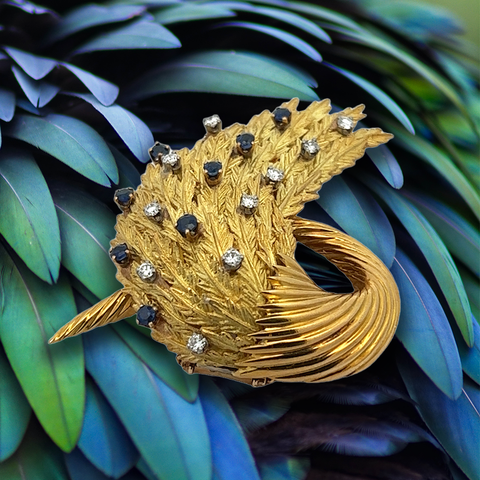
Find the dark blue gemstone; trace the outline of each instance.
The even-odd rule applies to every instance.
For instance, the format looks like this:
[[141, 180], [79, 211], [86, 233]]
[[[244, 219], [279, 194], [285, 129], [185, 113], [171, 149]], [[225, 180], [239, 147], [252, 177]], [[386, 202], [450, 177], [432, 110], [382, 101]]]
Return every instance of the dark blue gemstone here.
[[176, 226], [177, 231], [183, 236], [186, 236], [188, 232], [192, 235], [196, 234], [198, 226], [198, 221], [194, 215], [190, 214], [186, 214], [178, 219]]
[[122, 209], [127, 207], [131, 204], [133, 200], [134, 190], [133, 188], [127, 187], [128, 188], [124, 188], [116, 190], [114, 197], [114, 199], [117, 204]]
[[148, 327], [150, 323], [155, 322], [156, 316], [156, 312], [154, 308], [150, 306], [146, 305], [145, 306], [141, 306], [137, 312], [137, 323], [142, 326]]
[[286, 108], [281, 107], [277, 107], [273, 112], [273, 118], [276, 125], [280, 127], [284, 127], [287, 126], [290, 121], [291, 115], [291, 111]]
[[112, 260], [113, 260], [118, 264], [123, 266], [124, 265], [128, 265], [130, 262], [131, 256], [130, 258], [130, 253], [128, 250], [128, 246], [125, 244], [119, 244], [111, 249], [109, 253]]
[[208, 162], [204, 163], [204, 171], [207, 176], [210, 180], [214, 180], [217, 179], [222, 169], [222, 163], [217, 161], [210, 161], [212, 162]]
[[238, 149], [240, 150], [240, 153], [249, 153], [252, 149], [255, 138], [253, 134], [248, 133], [244, 133], [237, 136], [236, 140]]
[[149, 154], [152, 161], [156, 161], [156, 162], [160, 161], [161, 157], [166, 154], [170, 153], [171, 150], [169, 146], [165, 144], [163, 144], [159, 142], [155, 142], [154, 146], [149, 149]]

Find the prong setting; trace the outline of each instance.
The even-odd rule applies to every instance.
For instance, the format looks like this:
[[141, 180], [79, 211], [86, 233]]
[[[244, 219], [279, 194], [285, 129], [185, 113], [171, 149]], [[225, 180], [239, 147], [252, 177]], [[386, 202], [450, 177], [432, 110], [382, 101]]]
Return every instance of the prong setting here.
[[152, 263], [151, 263], [147, 261], [140, 264], [136, 271], [137, 274], [141, 280], [148, 283], [152, 283], [156, 278], [157, 274], [155, 268]]
[[311, 138], [313, 139], [303, 140], [302, 143], [301, 148], [301, 152], [300, 154], [303, 159], [309, 161], [313, 159], [317, 155], [320, 150], [320, 146], [319, 146], [316, 138]]
[[195, 332], [189, 337], [186, 347], [193, 353], [198, 355], [204, 353], [208, 346], [208, 341], [201, 333]]
[[123, 211], [128, 211], [130, 207], [134, 200], [134, 194], [135, 192], [133, 188], [127, 187], [128, 188], [123, 188], [116, 190], [114, 196], [114, 200], [118, 207]]
[[245, 214], [250, 215], [254, 213], [257, 208], [259, 204], [259, 200], [257, 195], [251, 195], [244, 193], [243, 192], [241, 197], [240, 204], [240, 208]]
[[225, 271], [229, 272], [233, 272], [239, 269], [243, 261], [244, 257], [238, 250], [232, 247], [225, 251], [225, 252], [222, 256], [222, 263]]
[[353, 130], [355, 126], [355, 122], [352, 117], [346, 116], [338, 116], [336, 122], [337, 127], [337, 131], [343, 135], [348, 135], [353, 132]]
[[220, 118], [217, 114], [212, 115], [203, 119], [203, 124], [206, 130], [207, 135], [208, 134], [214, 134], [219, 133], [222, 129], [222, 122]]

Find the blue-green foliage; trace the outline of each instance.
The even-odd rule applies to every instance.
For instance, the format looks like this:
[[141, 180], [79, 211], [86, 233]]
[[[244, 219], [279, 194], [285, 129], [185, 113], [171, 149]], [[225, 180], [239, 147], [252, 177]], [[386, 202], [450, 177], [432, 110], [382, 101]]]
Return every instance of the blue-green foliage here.
[[[0, 206], [0, 478], [16, 480], [105, 479], [270, 479], [301, 480], [321, 449], [343, 455], [395, 455], [408, 445], [427, 440], [441, 457], [435, 437], [460, 470], [449, 460], [454, 477], [478, 479], [480, 353], [479, 226], [478, 108], [480, 104], [475, 62], [467, 44], [458, 37], [459, 23], [443, 10], [409, 2], [363, 1], [330, 2], [331, 9], [301, 2], [277, 0], [249, 1], [113, 0], [100, 5], [85, 2], [68, 11], [69, 2], [55, 2], [60, 11], [21, 0], [0, 1]], [[108, 251], [114, 232], [113, 189], [138, 185], [154, 138], [178, 146], [190, 146], [202, 135], [200, 119], [216, 112], [229, 122], [246, 122], [252, 115], [294, 96], [306, 103], [326, 96], [342, 108], [365, 102], [371, 123], [395, 134], [395, 140], [368, 153], [354, 168], [324, 186], [318, 199], [301, 214], [334, 225], [366, 244], [392, 271], [401, 293], [402, 311], [394, 348], [378, 361], [390, 373], [349, 379], [322, 386], [287, 386], [257, 390], [231, 383], [186, 375], [166, 348], [151, 341], [131, 320], [49, 347], [47, 341], [54, 331], [90, 304], [120, 288]], [[324, 288], [344, 286], [343, 277], [306, 251], [298, 252], [305, 270]], [[433, 435], [404, 415], [413, 403]], [[299, 411], [306, 423], [301, 442], [294, 442]], [[389, 385], [398, 367], [406, 387]], [[270, 444], [276, 456], [261, 455]], [[282, 445], [269, 432], [281, 432]]]

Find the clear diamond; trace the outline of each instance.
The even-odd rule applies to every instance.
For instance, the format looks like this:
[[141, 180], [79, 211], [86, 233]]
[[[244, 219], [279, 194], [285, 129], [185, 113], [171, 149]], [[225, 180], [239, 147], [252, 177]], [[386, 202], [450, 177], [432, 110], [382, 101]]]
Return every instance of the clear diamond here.
[[234, 271], [238, 269], [241, 265], [244, 257], [239, 251], [234, 248], [229, 248], [222, 256], [222, 260], [224, 267], [227, 271]]
[[284, 178], [284, 171], [279, 169], [272, 166], [269, 166], [267, 170], [267, 174], [266, 175], [269, 181], [274, 183], [281, 182]]
[[138, 276], [144, 281], [147, 282], [152, 282], [155, 280], [156, 276], [156, 271], [153, 265], [149, 262], [144, 262], [138, 267], [136, 271]]
[[355, 122], [354, 122], [353, 118], [345, 116], [341, 116], [337, 117], [337, 127], [338, 131], [344, 135], [346, 135], [352, 132], [354, 127]]
[[179, 155], [175, 152], [170, 153], [162, 156], [161, 161], [164, 166], [168, 166], [173, 169], [171, 170], [176, 170], [180, 168], [180, 159]]
[[252, 213], [254, 209], [258, 207], [259, 201], [258, 196], [254, 195], [249, 195], [245, 193], [242, 193], [242, 195], [240, 205], [247, 213]]
[[220, 117], [216, 114], [215, 114], [211, 116], [203, 119], [203, 124], [207, 130], [208, 131], [214, 130], [212, 131], [214, 131], [220, 128], [221, 128], [222, 123]]
[[196, 354], [203, 354], [208, 345], [208, 341], [207, 340], [202, 334], [198, 333], [193, 333], [189, 338], [187, 342], [187, 348]]
[[311, 139], [302, 141], [302, 156], [307, 159], [312, 159], [320, 150], [320, 148], [315, 137]]
[[162, 210], [160, 204], [155, 201], [150, 203], [144, 207], [144, 212], [146, 216], [152, 219], [157, 219], [161, 218], [162, 214]]

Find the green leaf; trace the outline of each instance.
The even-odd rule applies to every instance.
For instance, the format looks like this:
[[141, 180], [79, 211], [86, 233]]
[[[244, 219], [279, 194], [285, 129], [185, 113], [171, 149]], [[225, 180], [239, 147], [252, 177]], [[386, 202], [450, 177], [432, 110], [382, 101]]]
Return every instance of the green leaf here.
[[7, 128], [4, 134], [28, 143], [50, 154], [91, 180], [105, 186], [110, 186], [109, 177], [114, 183], [118, 182], [118, 173], [114, 158], [102, 137], [92, 128], [79, 120], [62, 115], [51, 114], [45, 117], [36, 117], [28, 115], [17, 115]]
[[441, 202], [419, 193], [405, 192], [404, 190], [404, 195], [412, 201], [435, 229], [451, 253], [459, 259], [480, 278], [480, 262], [471, 261], [473, 259], [480, 259], [480, 232], [471, 224], [452, 209]]
[[104, 298], [120, 288], [121, 284], [115, 279], [116, 270], [108, 254], [110, 239], [115, 237], [114, 225], [116, 216], [107, 207], [86, 193], [65, 186], [55, 185], [52, 189], [52, 195], [59, 219], [62, 247], [62, 264], [92, 292], [99, 298]]
[[358, 75], [352, 72], [328, 63], [324, 63], [324, 65], [341, 74], [366, 91], [392, 113], [407, 130], [414, 135], [415, 131], [413, 126], [410, 120], [400, 106], [387, 94], [385, 92], [369, 81]]
[[269, 35], [287, 44], [296, 49], [315, 61], [321, 62], [322, 58], [315, 48], [298, 37], [283, 30], [274, 27], [248, 22], [229, 22], [219, 26], [245, 28]]
[[0, 477], [4, 480], [69, 480], [69, 476], [66, 470], [61, 452], [54, 446], [50, 440], [35, 422], [29, 429], [20, 447], [13, 456], [0, 464]]
[[41, 108], [49, 103], [61, 89], [57, 86], [44, 81], [38, 81], [33, 79], [16, 66], [12, 66], [12, 70], [18, 83], [33, 106]]
[[65, 276], [60, 276], [57, 284], [53, 286], [46, 284], [33, 275], [14, 253], [9, 253], [0, 245], [1, 284], [4, 295], [3, 310], [0, 319], [0, 336], [9, 360], [27, 398], [42, 426], [55, 443], [65, 451], [70, 451], [76, 444], [82, 425], [85, 394], [84, 365], [82, 342], [81, 338], [75, 338], [68, 342], [48, 346], [48, 340], [59, 328], [76, 315], [76, 310], [72, 292]]
[[180, 41], [166, 28], [154, 22], [143, 20], [139, 21], [113, 31], [99, 35], [77, 49], [73, 54], [78, 54], [96, 51], [111, 50], [134, 49], [168, 49], [181, 47]]
[[297, 457], [274, 456], [260, 459], [259, 464], [259, 468], [262, 480], [304, 480], [310, 470], [310, 459], [307, 457]]
[[230, 17], [236, 14], [231, 10], [222, 6], [217, 5], [213, 3], [209, 4], [184, 4], [174, 5], [168, 8], [162, 9], [154, 13], [155, 22], [156, 21], [164, 25], [175, 23], [206, 19]]
[[219, 51], [207, 51], [186, 56], [179, 60], [149, 72], [129, 87], [125, 94], [125, 101], [130, 102], [169, 92], [204, 92], [291, 99], [295, 97], [309, 101], [318, 100], [318, 96], [309, 87], [302, 76], [283, 68], [275, 61], [271, 61], [268, 57], [256, 54]]
[[62, 18], [60, 22], [51, 29], [45, 41], [46, 44], [52, 43], [79, 31], [99, 25], [103, 25], [118, 22], [125, 21], [140, 15], [144, 12], [146, 6], [131, 6], [131, 4], [127, 6], [103, 6], [92, 4], [82, 5], [72, 10]]
[[350, 30], [343, 30], [346, 39], [350, 39], [356, 43], [363, 44], [392, 56], [411, 68], [447, 97], [471, 123], [473, 128], [477, 131], [475, 124], [469, 112], [466, 108], [464, 102], [453, 86], [439, 74], [434, 70], [419, 60], [409, 53], [396, 46], [392, 40], [389, 41], [374, 35], [367, 31], [357, 32]]
[[448, 250], [438, 235], [422, 214], [405, 198], [373, 177], [364, 175], [365, 182], [390, 208], [407, 230], [421, 250], [434, 274], [468, 346], [473, 346], [473, 330], [469, 302], [461, 278]]
[[2, 462], [13, 454], [21, 442], [27, 428], [31, 414], [31, 409], [2, 349], [0, 349], [0, 462]]
[[25, 262], [34, 273], [47, 282], [52, 283], [58, 278], [60, 265], [60, 236], [58, 220], [49, 190], [42, 174], [33, 157], [24, 151], [3, 149], [0, 153], [0, 202], [2, 206], [2, 214], [0, 218], [0, 231], [10, 245]]
[[465, 201], [470, 207], [480, 221], [480, 197], [478, 193], [472, 186], [461, 172], [447, 156], [439, 149], [427, 141], [418, 136], [414, 136], [398, 129], [392, 124], [388, 124], [388, 128], [395, 136], [395, 143], [400, 145], [406, 150], [412, 153], [435, 169], [438, 173], [446, 179]]
[[144, 122], [131, 112], [116, 104], [108, 106], [102, 105], [93, 95], [87, 94], [71, 93], [71, 94], [89, 103], [98, 111], [102, 114], [115, 130], [135, 156], [144, 163], [150, 161], [148, 150], [154, 143], [154, 139], [152, 133]]
[[166, 384], [189, 402], [194, 402], [197, 398], [199, 383], [199, 375], [187, 375], [183, 369], [179, 366], [175, 359], [176, 355], [168, 351], [165, 346], [146, 337], [125, 323], [114, 324], [113, 327], [116, 332], [135, 354]]
[[5, 50], [14, 61], [32, 78], [36, 80], [40, 80], [53, 70], [57, 65], [57, 61], [49, 58], [42, 57], [11, 47], [5, 47]]

